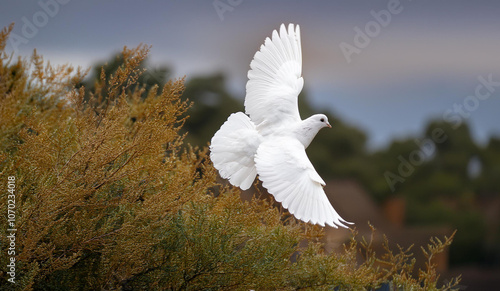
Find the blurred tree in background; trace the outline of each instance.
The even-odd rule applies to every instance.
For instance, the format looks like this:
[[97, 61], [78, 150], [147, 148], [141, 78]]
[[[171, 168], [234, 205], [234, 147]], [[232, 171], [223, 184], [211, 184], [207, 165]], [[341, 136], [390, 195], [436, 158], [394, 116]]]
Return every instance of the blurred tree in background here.
[[[93, 68], [89, 77], [81, 81], [75, 86], [77, 89], [82, 87], [86, 88], [85, 93], [85, 100], [87, 101], [93, 97], [93, 95], [97, 95], [101, 98], [96, 102], [100, 103], [106, 103], [109, 98], [108, 89], [114, 85], [100, 80], [110, 80], [112, 76], [121, 70], [126, 61], [122, 53], [118, 53], [107, 62], [97, 63]], [[143, 59], [138, 62], [135, 70], [137, 74], [136, 80], [134, 80], [132, 88], [129, 88], [132, 85], [128, 82], [124, 82], [120, 84], [117, 90], [121, 91], [128, 88], [130, 93], [138, 86], [144, 89], [141, 94], [141, 98], [144, 99], [147, 97], [146, 93], [156, 86], [162, 88], [170, 77], [170, 69], [166, 66], [160, 66], [152, 68], [147, 66], [147, 59]]]
[[497, 195], [500, 191], [500, 185], [499, 181], [500, 173], [500, 137], [491, 137], [487, 145], [484, 149], [480, 149], [479, 156], [480, 162], [481, 160], [482, 170], [480, 176], [476, 179], [476, 183], [475, 188], [479, 189], [478, 193], [484, 195], [488, 196], [493, 195]]

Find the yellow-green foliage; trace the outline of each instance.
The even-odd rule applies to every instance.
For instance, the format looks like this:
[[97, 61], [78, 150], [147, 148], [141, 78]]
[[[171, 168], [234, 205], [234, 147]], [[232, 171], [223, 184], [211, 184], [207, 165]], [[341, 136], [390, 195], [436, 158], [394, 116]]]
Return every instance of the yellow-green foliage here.
[[[411, 278], [412, 263], [406, 251], [393, 255], [391, 251], [379, 258], [366, 243], [363, 253], [368, 256], [360, 262], [360, 248], [354, 237], [341, 254], [324, 254], [320, 241], [322, 230], [287, 218], [268, 201], [256, 198], [249, 202], [240, 201], [238, 190], [216, 183], [216, 173], [207, 155], [207, 150], [183, 145], [183, 136], [178, 135], [190, 103], [182, 99], [183, 79], [170, 82], [161, 89], [156, 87], [147, 92], [135, 83], [140, 72], [137, 68], [149, 51], [147, 46], [123, 50], [124, 65], [107, 80], [104, 73], [90, 96], [84, 88], [74, 89], [87, 72], [67, 66], [51, 67], [35, 52], [30, 60], [12, 58], [3, 52], [11, 26], [0, 34], [0, 179], [3, 188], [9, 176], [16, 176], [16, 284], [11, 284], [5, 271], [9, 258], [6, 254], [7, 237], [6, 199], [3, 195], [0, 200], [0, 239], [2, 244], [0, 287], [21, 290], [105, 290], [220, 289], [329, 289], [333, 288], [361, 290], [375, 288], [388, 281], [395, 289], [404, 286], [407, 290], [434, 289], [437, 278], [433, 264], [417, 278]], [[452, 242], [448, 240], [427, 251], [433, 255]]]

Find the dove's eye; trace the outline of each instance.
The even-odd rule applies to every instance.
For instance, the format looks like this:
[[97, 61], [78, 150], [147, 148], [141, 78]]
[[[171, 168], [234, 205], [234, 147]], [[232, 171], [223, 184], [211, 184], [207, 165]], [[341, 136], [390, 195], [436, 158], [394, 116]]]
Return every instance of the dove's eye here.
[[326, 120], [323, 118], [321, 118], [320, 121], [323, 122]]

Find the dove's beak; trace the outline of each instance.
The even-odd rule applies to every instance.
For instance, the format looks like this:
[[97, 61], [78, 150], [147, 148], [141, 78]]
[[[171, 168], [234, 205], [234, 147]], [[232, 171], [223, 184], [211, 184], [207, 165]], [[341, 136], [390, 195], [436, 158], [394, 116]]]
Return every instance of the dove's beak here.
[[332, 127], [328, 122], [326, 123], [329, 128], [333, 128]]

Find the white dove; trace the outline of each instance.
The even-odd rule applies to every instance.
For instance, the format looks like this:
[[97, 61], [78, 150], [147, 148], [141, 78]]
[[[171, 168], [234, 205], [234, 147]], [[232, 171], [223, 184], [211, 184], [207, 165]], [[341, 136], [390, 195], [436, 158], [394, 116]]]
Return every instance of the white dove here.
[[348, 227], [343, 223], [349, 223], [340, 217], [330, 203], [323, 189], [325, 182], [316, 171], [307, 156], [305, 150], [322, 127], [331, 127], [326, 116], [322, 114], [316, 114], [302, 121], [298, 109], [298, 96], [303, 87], [300, 27], [290, 24], [287, 31], [283, 23], [279, 33], [274, 29], [272, 39], [267, 38], [251, 62], [246, 88], [245, 107], [246, 114], [241, 112], [233, 113], [212, 138], [210, 148], [210, 157], [215, 167], [223, 178], [229, 179], [230, 183], [244, 190], [249, 189], [258, 173], [263, 186], [292, 214], [298, 219], [313, 224]]

